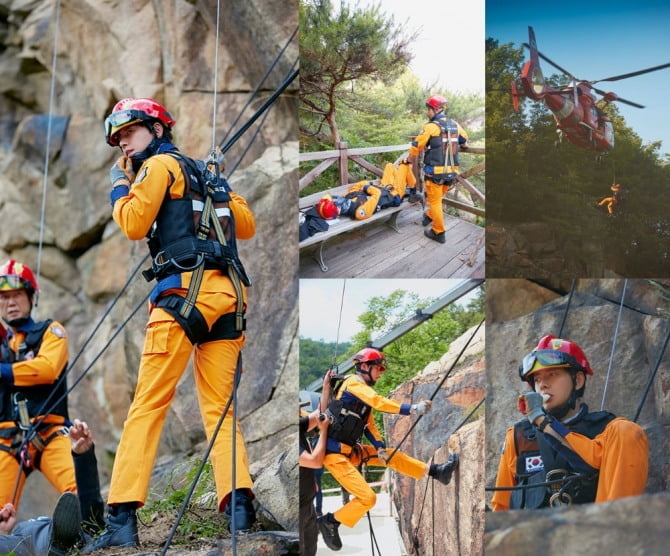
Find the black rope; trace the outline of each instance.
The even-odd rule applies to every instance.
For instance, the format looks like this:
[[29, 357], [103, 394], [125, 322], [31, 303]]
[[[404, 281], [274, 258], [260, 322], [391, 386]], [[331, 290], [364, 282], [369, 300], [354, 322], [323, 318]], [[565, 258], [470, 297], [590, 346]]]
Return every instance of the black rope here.
[[[459, 361], [472, 340], [476, 335], [485, 320], [486, 319], [482, 319], [458, 355], [455, 359], [445, 375], [429, 399], [431, 402], [439, 392], [451, 372]], [[397, 452], [424, 415], [419, 415], [419, 416], [401, 440], [400, 443], [396, 446], [386, 462], [387, 466]]]
[[256, 87], [252, 92], [248, 100], [235, 119], [222, 139], [220, 145], [224, 145], [223, 144], [239, 121], [247, 107], [249, 106], [265, 81], [283, 55], [284, 52], [297, 34], [299, 27], [296, 27], [294, 31], [265, 73]]
[[662, 347], [660, 351], [659, 356], [654, 369], [647, 383], [646, 387], [639, 405], [636, 411], [633, 421], [637, 422], [638, 419], [654, 379], [659, 368], [661, 362], [666, 350], [668, 343], [670, 340], [670, 328], [669, 326], [668, 331]]
[[567, 302], [562, 319], [559, 330], [558, 335], [559, 338], [562, 338], [562, 335], [567, 318], [572, 299], [576, 284], [576, 280], [577, 279], [573, 278]]
[[278, 88], [251, 117], [243, 127], [238, 130], [232, 138], [221, 147], [221, 153], [225, 154], [232, 146], [249, 128], [275, 101], [298, 75], [298, 71], [296, 68], [280, 85]]
[[[381, 551], [377, 542], [376, 536], [373, 529], [370, 511], [368, 511], [367, 514], [368, 521], [371, 541], [371, 550], [372, 556], [378, 555], [381, 556]], [[376, 547], [376, 552], [374, 551]]]
[[[242, 354], [240, 350], [238, 355], [233, 386], [233, 390], [220, 416], [209, 443], [187, 494], [183, 502], [175, 522], [166, 541], [159, 556], [164, 556], [171, 543], [197, 485], [213, 447], [215, 441], [233, 400], [239, 383], [242, 372]], [[232, 540], [234, 546], [235, 544], [235, 529], [232, 530]], [[231, 508], [231, 517], [234, 512], [234, 508]]]
[[575, 474], [568, 477], [565, 477], [560, 479], [556, 479], [540, 483], [529, 484], [523, 485], [519, 485], [504, 487], [485, 487], [485, 491], [506, 491], [521, 490], [533, 488], [541, 486], [549, 486], [555, 484], [562, 483], [571, 482], [577, 479], [586, 478], [588, 477], [583, 474]]

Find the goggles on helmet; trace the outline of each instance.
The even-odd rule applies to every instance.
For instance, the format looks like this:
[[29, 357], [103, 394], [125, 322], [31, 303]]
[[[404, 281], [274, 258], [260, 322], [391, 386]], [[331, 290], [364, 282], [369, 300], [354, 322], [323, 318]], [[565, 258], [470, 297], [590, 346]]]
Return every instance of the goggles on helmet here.
[[138, 110], [122, 110], [111, 113], [105, 120], [105, 127], [106, 137], [109, 139], [120, 127], [141, 121], [152, 119], [144, 111]]
[[8, 291], [20, 289], [25, 289], [28, 287], [27, 282], [15, 275], [2, 275], [0, 278], [0, 291]]
[[534, 350], [524, 357], [519, 370], [521, 378], [525, 380], [532, 370], [536, 362], [538, 362], [545, 367], [567, 365], [577, 370], [586, 372], [586, 369], [581, 365], [570, 355], [560, 351], [552, 350]]
[[385, 358], [376, 358], [378, 359], [374, 359], [366, 361], [364, 362], [366, 363], [370, 366], [378, 365], [382, 367], [383, 370], [386, 370], [386, 365]]

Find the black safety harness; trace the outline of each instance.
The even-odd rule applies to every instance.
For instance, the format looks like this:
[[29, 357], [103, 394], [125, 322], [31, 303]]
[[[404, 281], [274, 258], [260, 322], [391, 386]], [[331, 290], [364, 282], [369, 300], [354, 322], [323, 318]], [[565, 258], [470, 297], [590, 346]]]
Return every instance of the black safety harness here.
[[439, 185], [447, 185], [453, 183], [457, 175], [456, 169], [459, 165], [458, 154], [459, 148], [458, 137], [459, 133], [457, 124], [441, 112], [430, 121], [439, 126], [441, 132], [440, 135], [431, 137], [426, 146], [426, 153], [424, 157], [424, 166], [429, 166], [433, 167], [433, 171], [432, 175], [428, 176], [433, 182]]
[[[0, 422], [14, 422], [16, 426], [0, 429], [0, 439], [11, 439], [10, 444], [0, 444], [0, 450], [11, 454], [21, 466], [26, 476], [35, 469], [40, 469], [42, 452], [55, 437], [68, 435], [68, 430], [66, 425], [69, 421], [66, 395], [48, 414], [63, 417], [64, 425], [44, 438], [39, 434], [56, 426], [52, 423], [40, 422], [36, 429], [30, 419], [38, 418], [43, 403], [55, 387], [57, 395], [67, 391], [67, 380], [59, 380], [55, 384], [16, 386], [0, 380]], [[38, 354], [44, 334], [53, 321], [49, 319], [33, 325], [26, 335], [17, 352], [11, 350], [6, 339], [0, 343], [0, 362], [13, 363], [30, 359]], [[36, 450], [35, 458], [31, 458], [28, 448], [28, 443], [32, 444]], [[61, 371], [67, 367], [67, 362]]]
[[331, 419], [331, 423], [328, 429], [328, 437], [345, 444], [353, 449], [357, 446], [366, 429], [369, 416], [372, 410], [371, 407], [346, 391], [340, 399], [335, 399], [345, 381], [340, 381], [333, 392], [333, 398], [329, 403], [327, 410]]
[[[195, 161], [177, 152], [167, 152], [178, 162], [185, 181], [184, 195], [180, 198], [170, 198], [169, 187], [149, 237], [149, 247], [153, 259], [151, 268], [142, 273], [148, 281], [186, 272], [193, 272], [185, 298], [175, 293], [160, 297], [155, 305], [172, 315], [181, 326], [194, 345], [221, 339], [233, 339], [239, 337], [246, 328], [244, 298], [242, 284], [250, 287], [250, 282], [239, 258], [236, 245], [234, 217], [229, 205], [231, 198], [226, 180], [221, 177], [218, 163], [213, 158], [206, 162]], [[236, 308], [234, 313], [223, 315], [209, 328], [202, 314], [195, 305], [204, 274], [206, 269], [217, 269], [228, 274], [236, 294]]]
[[[534, 509], [544, 507], [595, 502], [598, 483], [598, 470], [585, 463], [574, 451], [572, 456], [580, 461], [580, 470], [576, 470], [566, 457], [554, 450], [541, 432], [526, 419], [522, 419], [514, 425], [514, 439], [516, 455], [516, 484], [526, 488], [518, 488], [512, 491], [510, 502], [510, 509]], [[570, 430], [592, 439], [602, 432], [616, 416], [611, 413], [604, 411], [589, 413], [587, 408], [583, 405], [582, 414], [572, 423], [568, 424]]]

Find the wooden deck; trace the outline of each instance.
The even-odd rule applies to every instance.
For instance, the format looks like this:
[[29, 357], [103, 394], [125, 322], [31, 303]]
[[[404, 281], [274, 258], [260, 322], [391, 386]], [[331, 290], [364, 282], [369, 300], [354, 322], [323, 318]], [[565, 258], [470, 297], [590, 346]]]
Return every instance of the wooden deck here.
[[[323, 257], [329, 271], [323, 272], [313, 256], [320, 247], [306, 248], [300, 254], [300, 278], [484, 278], [484, 243], [481, 239], [484, 232], [483, 228], [454, 217], [445, 215], [447, 243], [442, 245], [423, 236], [421, 204], [416, 207], [399, 212], [397, 223], [400, 234], [380, 221], [328, 240], [323, 247]], [[474, 261], [471, 267], [467, 264], [470, 260]], [[471, 257], [476, 248], [476, 255]]]

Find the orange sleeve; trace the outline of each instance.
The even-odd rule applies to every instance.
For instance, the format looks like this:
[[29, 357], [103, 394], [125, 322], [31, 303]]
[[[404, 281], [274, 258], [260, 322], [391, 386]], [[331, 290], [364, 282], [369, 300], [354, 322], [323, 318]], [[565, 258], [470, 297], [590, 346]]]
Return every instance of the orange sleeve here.
[[[363, 402], [376, 410], [388, 413], [397, 414], [401, 412], [401, 408], [407, 404], [402, 404], [394, 400], [389, 399], [382, 396], [376, 392], [369, 386], [363, 382], [359, 382], [355, 376], [348, 379], [349, 383], [345, 385], [347, 391]], [[345, 387], [340, 390], [344, 391]]]
[[245, 199], [241, 196], [231, 192], [231, 198], [230, 207], [232, 211], [235, 224], [235, 234], [237, 238], [246, 240], [254, 236], [255, 232], [255, 218]]
[[598, 488], [595, 502], [602, 502], [642, 494], [645, 489], [648, 473], [648, 443], [646, 435], [640, 426], [623, 418], [616, 418], [607, 425], [603, 432], [592, 439], [573, 432], [568, 433], [565, 437], [572, 448], [591, 466], [599, 470]]
[[[501, 453], [499, 463], [495, 487], [507, 487], [516, 485], [515, 475], [516, 473], [516, 448], [515, 448], [513, 427], [507, 430], [505, 439]], [[492, 500], [492, 507], [493, 511], [497, 511], [508, 510], [510, 506], [510, 500], [512, 491], [505, 490], [495, 491]]]
[[368, 196], [367, 201], [358, 207], [355, 212], [355, 220], [365, 220], [375, 213], [381, 194], [381, 190], [375, 186], [369, 186], [366, 193]]
[[54, 383], [60, 375], [68, 359], [68, 339], [64, 327], [54, 320], [45, 331], [38, 354], [32, 359], [18, 362], [12, 364], [12, 371], [15, 386], [28, 386]]
[[416, 157], [425, 147], [430, 138], [435, 136], [439, 136], [441, 133], [440, 126], [432, 122], [429, 122], [424, 125], [420, 133], [411, 144], [408, 155]]
[[113, 218], [128, 238], [132, 240], [139, 240], [144, 238], [155, 220], [169, 187], [171, 198], [178, 198], [184, 195], [184, 179], [178, 161], [169, 155], [163, 154], [150, 157], [140, 168], [127, 196], [119, 198], [113, 205]]

